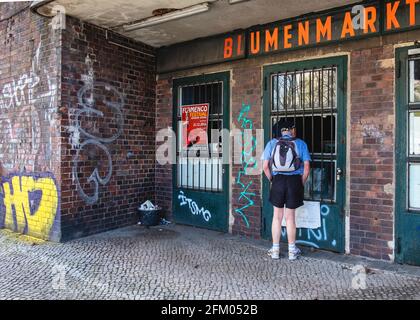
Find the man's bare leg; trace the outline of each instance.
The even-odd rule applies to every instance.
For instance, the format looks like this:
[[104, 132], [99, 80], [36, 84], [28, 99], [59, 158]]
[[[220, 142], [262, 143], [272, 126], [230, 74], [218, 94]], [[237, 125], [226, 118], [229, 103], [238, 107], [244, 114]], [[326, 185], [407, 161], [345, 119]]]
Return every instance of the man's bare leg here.
[[289, 260], [295, 260], [300, 253], [300, 251], [296, 246], [295, 241], [296, 243], [296, 232], [295, 209], [287, 209], [286, 207], [285, 212], [285, 216], [286, 222], [289, 252]]
[[295, 213], [295, 209], [287, 209], [286, 207], [285, 212], [286, 225], [287, 231], [288, 243], [291, 244], [295, 244], [296, 238], [296, 230]]
[[280, 241], [281, 235], [281, 226], [283, 218], [284, 212], [284, 208], [282, 208], [274, 207], [272, 226], [272, 238], [273, 242], [272, 253], [272, 258], [277, 259], [279, 258]]

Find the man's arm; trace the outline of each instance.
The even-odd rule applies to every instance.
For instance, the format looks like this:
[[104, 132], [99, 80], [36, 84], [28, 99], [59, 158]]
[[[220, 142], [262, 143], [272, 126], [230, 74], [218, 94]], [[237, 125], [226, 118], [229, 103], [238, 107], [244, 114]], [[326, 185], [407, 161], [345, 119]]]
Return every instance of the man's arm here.
[[271, 161], [267, 160], [264, 160], [263, 165], [263, 169], [266, 176], [269, 181], [271, 181], [272, 177], [271, 171], [269, 167], [269, 162]]
[[309, 176], [310, 172], [310, 161], [304, 161], [304, 172], [302, 176], [302, 182], [305, 186], [305, 184]]

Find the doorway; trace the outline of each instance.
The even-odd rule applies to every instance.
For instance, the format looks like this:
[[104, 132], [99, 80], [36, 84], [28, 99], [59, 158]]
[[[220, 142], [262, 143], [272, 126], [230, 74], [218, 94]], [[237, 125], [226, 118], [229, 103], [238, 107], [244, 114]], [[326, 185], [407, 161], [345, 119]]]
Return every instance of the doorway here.
[[414, 265], [420, 265], [420, 49], [412, 48], [397, 49], [396, 56], [397, 65], [396, 88], [396, 180], [395, 236], [396, 238], [395, 257], [397, 262]]
[[[224, 72], [215, 74], [204, 75], [179, 79], [174, 80], [173, 90], [174, 102], [174, 113], [173, 126], [177, 133], [177, 163], [173, 168], [173, 206], [174, 220], [179, 223], [225, 232], [228, 232], [229, 204], [229, 165], [223, 161], [225, 151], [220, 130], [229, 128], [230, 72]], [[203, 128], [204, 136], [195, 139], [190, 139], [189, 129], [194, 121], [193, 117], [199, 115], [195, 123]], [[185, 110], [199, 111], [199, 113], [189, 113]]]
[[[272, 126], [283, 117], [294, 121], [297, 131], [297, 137], [303, 139], [307, 144], [312, 157], [311, 168], [311, 173], [305, 187], [305, 207], [310, 203], [319, 210], [315, 213], [320, 215], [320, 227], [316, 229], [304, 228], [297, 228], [297, 243], [317, 248], [343, 253], [345, 248], [345, 209], [346, 129], [346, 97], [347, 57], [335, 57], [330, 58], [272, 65], [264, 68], [264, 113], [265, 143], [272, 139]], [[262, 236], [267, 239], [271, 239], [271, 224], [273, 212], [273, 208], [269, 201], [269, 183], [264, 176], [263, 181], [263, 225]], [[282, 240], [285, 241], [287, 237], [285, 228], [282, 227]]]

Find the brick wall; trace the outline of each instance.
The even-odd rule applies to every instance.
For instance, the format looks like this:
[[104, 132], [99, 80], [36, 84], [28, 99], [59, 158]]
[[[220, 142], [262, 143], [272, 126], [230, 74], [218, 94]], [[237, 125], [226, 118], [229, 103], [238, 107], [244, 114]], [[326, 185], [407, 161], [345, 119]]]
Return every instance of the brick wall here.
[[[106, 34], [105, 30], [69, 17], [66, 22], [66, 29], [63, 33], [62, 64], [62, 111], [63, 116], [61, 125], [62, 145], [61, 157], [62, 161], [62, 231], [64, 240], [107, 230], [137, 222], [136, 209], [140, 203], [148, 199], [154, 200], [155, 118], [155, 64], [154, 51], [151, 47], [123, 38], [112, 33]], [[111, 41], [133, 49], [128, 49], [109, 43]]]
[[[155, 178], [155, 203], [162, 207], [164, 215], [170, 220], [172, 216], [171, 208], [172, 206], [172, 166], [169, 162], [165, 165], [160, 165], [156, 160], [155, 165], [156, 180]], [[158, 79], [156, 89], [156, 135], [162, 129], [172, 128], [172, 78], [159, 80]], [[161, 142], [156, 142], [156, 148], [163, 144]]]
[[394, 150], [394, 78], [395, 52], [393, 44], [385, 46], [353, 51], [351, 57], [351, 130], [350, 153], [350, 249], [353, 254], [388, 260], [393, 253], [393, 226], [394, 196], [393, 192]]
[[[246, 175], [244, 170], [247, 162], [250, 168], [255, 161], [260, 162], [260, 155], [256, 154], [254, 158], [245, 156], [255, 148], [255, 144], [248, 141], [243, 141], [244, 148], [242, 151], [243, 159], [241, 164], [236, 164], [232, 161], [231, 177], [232, 199], [232, 212], [234, 219], [231, 229], [233, 234], [240, 234], [249, 237], [260, 238], [261, 226], [261, 175]], [[231, 111], [231, 127], [242, 130], [252, 129], [255, 136], [255, 129], [262, 129], [262, 108], [261, 68], [250, 63], [246, 63], [236, 66], [233, 70], [232, 100]], [[251, 153], [255, 154], [255, 150]], [[239, 150], [234, 150], [235, 153]]]
[[60, 140], [59, 121], [57, 112], [60, 65], [60, 32], [51, 28], [49, 20], [31, 13], [28, 7], [30, 2], [0, 3], [0, 165], [2, 173], [0, 187], [0, 226], [22, 233], [44, 239], [56, 241], [60, 239], [60, 210], [59, 206], [60, 196]]

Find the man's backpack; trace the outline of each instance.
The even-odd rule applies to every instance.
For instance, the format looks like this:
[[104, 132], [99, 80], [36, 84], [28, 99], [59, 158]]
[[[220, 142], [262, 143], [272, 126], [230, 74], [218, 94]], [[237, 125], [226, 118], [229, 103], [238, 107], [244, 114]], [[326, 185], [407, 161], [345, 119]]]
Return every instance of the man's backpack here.
[[299, 157], [298, 150], [296, 143], [296, 139], [286, 139], [280, 138], [276, 143], [272, 151], [270, 162], [270, 167], [273, 172], [291, 172], [295, 171], [301, 167], [301, 161]]

